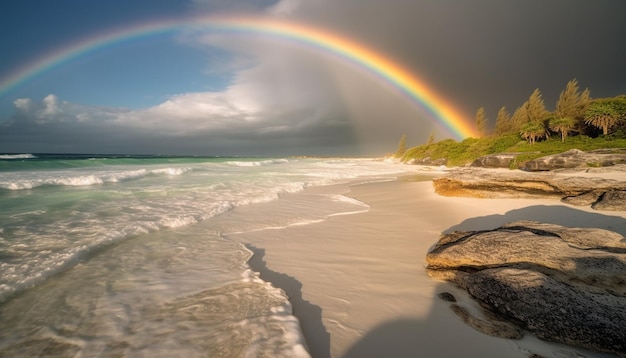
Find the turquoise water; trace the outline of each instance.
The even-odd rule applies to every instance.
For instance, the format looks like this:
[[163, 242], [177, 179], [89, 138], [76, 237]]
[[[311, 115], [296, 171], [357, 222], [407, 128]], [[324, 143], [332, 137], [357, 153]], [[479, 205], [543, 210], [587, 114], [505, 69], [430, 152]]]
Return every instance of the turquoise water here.
[[[280, 228], [317, 222], [337, 213], [359, 212], [367, 209], [364, 204], [340, 195], [320, 196], [306, 203], [287, 199], [308, 187], [341, 183], [386, 180], [410, 171], [410, 167], [366, 159], [240, 158], [217, 158], [149, 156], [31, 155], [0, 155], [0, 351], [0, 356], [34, 356], [53, 351], [59, 356], [123, 355], [128, 356], [208, 356], [217, 357], [268, 356], [279, 357], [308, 356], [298, 322], [284, 293], [258, 278], [247, 263], [251, 255], [243, 243], [231, 241], [224, 233]], [[263, 215], [233, 221], [224, 220], [224, 213], [255, 204]], [[280, 209], [268, 215], [263, 210], [263, 204], [282, 199]]]

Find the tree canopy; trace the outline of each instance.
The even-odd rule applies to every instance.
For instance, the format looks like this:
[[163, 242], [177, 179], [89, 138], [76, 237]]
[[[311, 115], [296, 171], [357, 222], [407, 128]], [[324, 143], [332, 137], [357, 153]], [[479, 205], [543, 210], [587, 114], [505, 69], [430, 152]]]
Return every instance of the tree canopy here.
[[397, 150], [395, 154], [395, 157], [400, 158], [404, 155], [407, 149], [406, 144], [406, 134], [403, 134], [401, 138], [400, 139]]
[[484, 107], [482, 107], [477, 110], [475, 120], [475, 124], [477, 131], [478, 134], [482, 137], [486, 136], [487, 132], [487, 120]]
[[589, 106], [585, 113], [585, 123], [589, 124], [595, 127], [602, 129], [603, 135], [607, 135], [610, 129], [617, 126], [626, 119], [626, 98], [615, 97], [617, 98], [612, 98], [593, 101]]
[[527, 122], [540, 122], [544, 120], [549, 112], [545, 109], [545, 104], [539, 89], [535, 89], [525, 104], [526, 112]]
[[505, 106], [502, 106], [498, 112], [496, 119], [495, 126], [495, 135], [498, 136], [503, 135], [512, 131], [513, 124], [511, 119], [511, 115], [508, 112]]
[[[538, 140], [546, 139], [552, 134], [558, 133], [564, 142], [569, 135], [585, 135], [596, 136], [601, 132], [605, 136], [620, 130], [626, 135], [626, 96], [620, 96], [612, 98], [592, 99], [588, 87], [581, 91], [577, 80], [572, 78], [561, 92], [553, 112], [549, 111], [546, 107], [541, 92], [538, 88], [534, 90], [526, 101], [511, 114], [507, 110], [505, 106], [501, 107], [496, 116], [493, 135], [498, 136], [516, 134], [525, 139], [531, 144]], [[485, 107], [481, 107], [476, 111], [475, 125], [480, 138], [488, 135], [488, 121]], [[539, 127], [543, 127], [543, 134], [539, 135], [540, 131]], [[531, 126], [527, 123], [542, 123]]]

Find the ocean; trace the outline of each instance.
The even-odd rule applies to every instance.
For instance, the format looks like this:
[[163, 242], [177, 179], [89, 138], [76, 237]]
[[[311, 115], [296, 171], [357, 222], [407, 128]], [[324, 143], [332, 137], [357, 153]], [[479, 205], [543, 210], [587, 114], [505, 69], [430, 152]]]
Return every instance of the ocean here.
[[[0, 154], [0, 357], [29, 356], [83, 357], [96, 356], [170, 357], [308, 357], [309, 353], [297, 319], [284, 292], [261, 279], [247, 264], [253, 253], [243, 243], [229, 237], [233, 233], [280, 230], [293, 225], [307, 225], [324, 220], [331, 216], [357, 213], [369, 209], [366, 204], [331, 190], [303, 198], [297, 194], [310, 187], [391, 180], [398, 176], [415, 172], [415, 168], [379, 160], [346, 158], [231, 158], [105, 155]], [[238, 216], [238, 208], [255, 209]]]

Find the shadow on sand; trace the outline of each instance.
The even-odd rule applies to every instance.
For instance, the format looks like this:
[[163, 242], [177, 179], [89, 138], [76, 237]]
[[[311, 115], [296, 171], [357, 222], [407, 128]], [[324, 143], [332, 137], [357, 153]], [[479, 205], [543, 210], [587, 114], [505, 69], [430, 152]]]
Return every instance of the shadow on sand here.
[[406, 357], [434, 357], [427, 353], [424, 348], [428, 346], [428, 343], [423, 341], [421, 337], [429, 337], [423, 334], [432, 328], [431, 323], [428, 319], [423, 320], [411, 319], [400, 319], [382, 324], [376, 327], [368, 333], [345, 353], [342, 358]]
[[414, 319], [402, 319], [383, 324], [375, 328], [371, 331], [361, 340], [357, 344], [350, 348], [343, 357], [348, 358], [379, 357], [421, 357], [423, 353], [420, 349], [419, 338], [424, 330], [428, 329], [428, 322]]
[[512, 210], [502, 215], [499, 214], [472, 218], [465, 220], [459, 224], [451, 227], [443, 232], [445, 234], [457, 231], [486, 230], [495, 228], [514, 221], [523, 220], [529, 220], [552, 224], [556, 224], [568, 227], [593, 228], [601, 228], [616, 232], [626, 237], [626, 218], [611, 215], [611, 212], [589, 212], [561, 205], [536, 205], [518, 209]]
[[[408, 318], [395, 320], [383, 323], [368, 332], [344, 353], [341, 358], [410, 357], [457, 357], [464, 356], [499, 357], [504, 355], [515, 357], [527, 357], [533, 353], [549, 356], [581, 356], [581, 352], [595, 356], [610, 356], [605, 354], [592, 353], [583, 349], [554, 343], [541, 342], [534, 338], [528, 343], [485, 336], [468, 327], [459, 329], [458, 325], [464, 325], [449, 309], [442, 309], [441, 305], [450, 305], [433, 296], [433, 306], [428, 315], [420, 319]], [[519, 209], [512, 210], [507, 213], [470, 218], [445, 230], [444, 234], [456, 231], [489, 230], [517, 220], [529, 220], [555, 224], [569, 227], [602, 228], [616, 232], [626, 237], [626, 219], [609, 213], [595, 213], [559, 205], [536, 205]], [[435, 292], [452, 291], [455, 296], [469, 298], [466, 292], [441, 282], [436, 288]], [[532, 348], [536, 352], [529, 352], [529, 344]]]
[[273, 271], [267, 267], [267, 263], [263, 259], [265, 255], [265, 249], [259, 248], [248, 244], [246, 247], [253, 252], [253, 256], [248, 263], [252, 270], [260, 273], [260, 278], [285, 291], [293, 307], [293, 314], [299, 319], [302, 331], [308, 346], [310, 354], [315, 358], [330, 358], [330, 336], [323, 324], [322, 317], [322, 309], [318, 306], [311, 303], [303, 299], [301, 289], [303, 284], [293, 277], [283, 273]]
[[[377, 358], [381, 357], [408, 358], [490, 357], [527, 358], [530, 354], [518, 345], [519, 341], [514, 341], [488, 336], [476, 331], [463, 323], [449, 308], [451, 304], [438, 298], [437, 294], [444, 292], [449, 292], [462, 302], [470, 301], [468, 294], [448, 284], [441, 283], [436, 286], [431, 308], [424, 317], [414, 318], [400, 318], [381, 323], [369, 331], [347, 350], [340, 358]], [[467, 303], [459, 303], [466, 308]]]

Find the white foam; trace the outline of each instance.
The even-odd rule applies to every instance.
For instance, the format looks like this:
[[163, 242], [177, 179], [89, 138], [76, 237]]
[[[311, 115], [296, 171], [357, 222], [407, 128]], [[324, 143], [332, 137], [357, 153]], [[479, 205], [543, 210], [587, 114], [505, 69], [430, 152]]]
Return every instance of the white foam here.
[[76, 186], [86, 186], [99, 184], [103, 184], [104, 180], [94, 175], [90, 175], [86, 176], [82, 176], [63, 178], [45, 180], [42, 185], [55, 185]]
[[32, 154], [0, 154], [0, 159], [8, 160], [15, 159], [33, 159], [38, 158]]
[[125, 171], [117, 172], [109, 174], [103, 174], [102, 179], [103, 183], [106, 182], [111, 183], [115, 183], [123, 181], [141, 178], [146, 176], [149, 172], [144, 169], [139, 169], [137, 170]]
[[0, 188], [2, 188], [10, 190], [18, 190], [31, 189], [34, 187], [32, 182], [30, 181], [22, 181], [14, 182], [0, 181]]
[[158, 222], [163, 226], [169, 228], [176, 228], [184, 226], [193, 224], [198, 222], [198, 220], [193, 217], [187, 216], [188, 217], [183, 216], [181, 217], [169, 217], [163, 218]]
[[117, 170], [102, 170], [84, 174], [87, 170], [46, 171], [10, 172], [4, 174], [5, 180], [0, 181], [0, 188], [11, 190], [17, 190], [32, 189], [44, 186], [84, 186], [101, 185], [107, 183], [117, 183], [125, 181], [140, 179], [150, 175], [159, 175], [176, 176], [184, 174], [191, 171], [191, 168], [180, 168], [168, 167], [166, 168], [151, 169]]
[[351, 204], [369, 209], [370, 207], [369, 205], [363, 202], [351, 197], [346, 196], [344, 195], [334, 194], [329, 196], [336, 201]]
[[192, 170], [191, 168], [162, 168], [164, 169], [159, 169], [151, 170], [151, 173], [156, 174], [163, 174], [171, 176], [175, 176], [184, 174]]
[[[264, 351], [255, 344], [249, 345], [246, 356], [253, 357], [259, 356], [288, 357], [294, 357], [309, 358], [311, 357], [306, 348], [306, 344], [300, 327], [300, 323], [297, 318], [293, 315], [293, 310], [285, 292], [281, 289], [275, 287], [269, 282], [264, 281], [260, 278], [258, 273], [247, 268], [242, 274], [242, 281], [258, 283], [263, 285], [267, 291], [266, 294], [274, 297], [278, 301], [283, 303], [270, 308], [268, 316], [251, 319], [247, 319], [240, 322], [241, 325], [256, 332], [265, 347], [274, 347], [271, 352]], [[282, 336], [271, 335], [267, 336], [266, 329], [277, 324], [281, 326]], [[252, 255], [253, 253], [243, 245], [242, 247]]]
[[328, 217], [341, 216], [352, 215], [364, 213], [369, 211], [369, 209], [363, 209], [365, 210], [348, 211], [344, 212], [340, 212], [328, 215]]
[[242, 167], [255, 167], [273, 164], [280, 164], [287, 163], [290, 161], [286, 159], [269, 159], [271, 160], [253, 161], [228, 161], [224, 163], [227, 164]]

